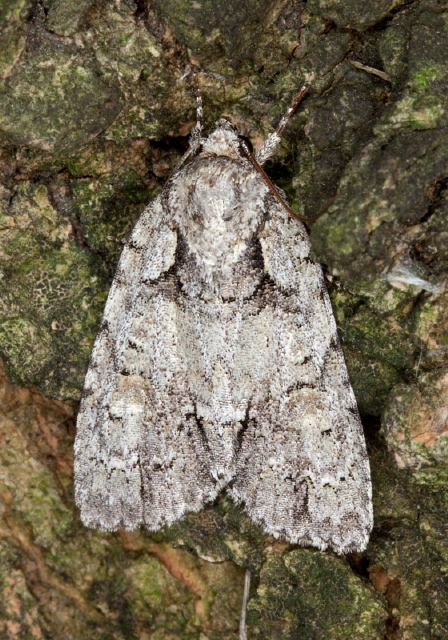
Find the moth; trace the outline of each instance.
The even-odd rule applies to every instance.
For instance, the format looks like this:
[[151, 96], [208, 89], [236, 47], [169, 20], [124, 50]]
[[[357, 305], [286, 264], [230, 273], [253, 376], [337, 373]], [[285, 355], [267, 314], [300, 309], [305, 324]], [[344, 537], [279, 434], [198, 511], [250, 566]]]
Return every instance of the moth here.
[[365, 549], [372, 526], [370, 470], [361, 422], [338, 338], [336, 325], [321, 268], [310, 256], [310, 241], [303, 223], [292, 216], [288, 204], [260, 166], [274, 153], [282, 132], [305, 92], [303, 88], [278, 126], [254, 155], [233, 124], [221, 117], [207, 138], [202, 134], [202, 102], [198, 93], [197, 123], [192, 132], [188, 151], [160, 194], [144, 210], [124, 248], [110, 291], [88, 370], [77, 423], [75, 450], [75, 495], [84, 525], [109, 531], [141, 527], [154, 531], [183, 517], [186, 513], [199, 511], [223, 489], [246, 510], [252, 521], [277, 538], [342, 554]]

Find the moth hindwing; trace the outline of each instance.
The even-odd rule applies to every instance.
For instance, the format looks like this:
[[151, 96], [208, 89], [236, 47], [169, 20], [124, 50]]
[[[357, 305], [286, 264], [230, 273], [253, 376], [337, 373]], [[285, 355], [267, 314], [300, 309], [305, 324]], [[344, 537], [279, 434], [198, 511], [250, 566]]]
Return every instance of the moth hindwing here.
[[303, 224], [295, 218], [259, 166], [274, 153], [285, 118], [254, 157], [231, 123], [221, 118], [207, 138], [202, 135], [201, 104], [189, 151], [161, 194], [147, 206], [136, 225], [120, 259], [91, 359], [78, 418], [75, 452], [76, 499], [84, 525], [105, 530], [130, 529], [143, 525], [153, 531], [201, 508], [224, 488], [266, 532], [292, 542], [343, 553], [365, 549], [372, 525], [370, 473], [362, 427], [337, 335], [336, 326], [320, 266], [310, 258], [310, 242]]

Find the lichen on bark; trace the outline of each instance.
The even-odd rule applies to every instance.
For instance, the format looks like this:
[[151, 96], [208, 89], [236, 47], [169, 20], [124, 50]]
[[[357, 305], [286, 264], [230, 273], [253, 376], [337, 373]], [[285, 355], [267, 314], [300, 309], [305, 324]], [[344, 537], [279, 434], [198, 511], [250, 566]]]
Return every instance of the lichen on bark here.
[[[0, 9], [0, 351], [8, 376], [1, 381], [0, 450], [0, 636], [7, 638], [173, 638], [221, 640], [236, 638], [245, 566], [253, 571], [248, 617], [250, 638], [444, 639], [448, 625], [448, 601], [446, 536], [448, 471], [448, 321], [445, 284], [448, 262], [447, 11], [439, 0], [383, 1], [375, 3], [267, 0], [186, 3], [179, 0], [79, 0], [13, 0]], [[191, 61], [201, 66], [206, 126], [225, 113], [256, 145], [272, 130], [300, 85], [307, 82], [311, 93], [286, 131], [281, 153], [266, 168], [300, 214], [320, 217], [310, 226], [315, 255], [343, 285], [330, 291], [341, 338], [367, 436], [373, 471], [375, 526], [367, 552], [343, 558], [279, 543], [253, 525], [242, 510], [225, 497], [159, 533], [107, 534], [83, 530], [73, 503], [71, 466], [75, 416], [89, 355], [122, 243], [144, 206], [159, 192], [187, 146], [187, 135], [195, 119], [194, 96], [182, 78]]]

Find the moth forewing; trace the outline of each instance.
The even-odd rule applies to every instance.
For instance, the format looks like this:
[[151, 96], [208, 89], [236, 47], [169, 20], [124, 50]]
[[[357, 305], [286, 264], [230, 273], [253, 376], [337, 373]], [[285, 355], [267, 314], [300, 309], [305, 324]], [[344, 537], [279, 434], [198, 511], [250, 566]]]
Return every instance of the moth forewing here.
[[[75, 489], [82, 520], [87, 526], [108, 530], [131, 529], [143, 525], [153, 531], [201, 508], [225, 488], [267, 532], [291, 542], [345, 553], [365, 549], [372, 525], [370, 470], [361, 423], [337, 334], [336, 326], [320, 266], [311, 259], [309, 238], [302, 223], [292, 217], [277, 190], [256, 167], [274, 152], [280, 135], [273, 133], [256, 156], [249, 155], [233, 125], [221, 118], [208, 138], [202, 136], [200, 111], [190, 149], [163, 191], [143, 212], [123, 252], [106, 306], [100, 331], [92, 355], [79, 414], [75, 450]], [[293, 111], [280, 123], [282, 131]]]

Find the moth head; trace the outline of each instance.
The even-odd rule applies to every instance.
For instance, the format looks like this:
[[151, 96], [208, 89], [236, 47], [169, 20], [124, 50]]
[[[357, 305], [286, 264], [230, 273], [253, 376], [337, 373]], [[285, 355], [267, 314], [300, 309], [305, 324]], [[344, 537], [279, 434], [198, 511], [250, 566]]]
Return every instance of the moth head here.
[[238, 134], [237, 127], [231, 122], [225, 118], [221, 118], [216, 121], [214, 130], [210, 134], [203, 142], [203, 152], [207, 155], [222, 155], [240, 158], [243, 154], [241, 148], [243, 142], [252, 152], [252, 146], [249, 140], [245, 137]]
[[218, 129], [222, 129], [227, 130], [236, 134], [237, 134], [237, 127], [230, 121], [226, 118], [222, 117], [215, 122], [215, 130]]

